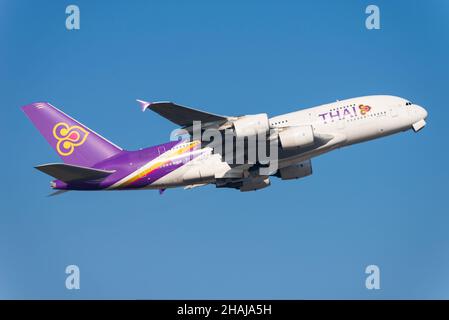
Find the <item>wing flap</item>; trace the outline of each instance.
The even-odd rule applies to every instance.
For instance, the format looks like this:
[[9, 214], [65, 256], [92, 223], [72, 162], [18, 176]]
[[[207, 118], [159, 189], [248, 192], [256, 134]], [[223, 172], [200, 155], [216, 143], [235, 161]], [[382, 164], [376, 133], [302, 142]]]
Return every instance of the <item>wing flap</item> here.
[[57, 179], [66, 182], [81, 181], [97, 180], [101, 180], [105, 178], [116, 171], [102, 170], [72, 165], [59, 163], [52, 163], [36, 166], [35, 168]]

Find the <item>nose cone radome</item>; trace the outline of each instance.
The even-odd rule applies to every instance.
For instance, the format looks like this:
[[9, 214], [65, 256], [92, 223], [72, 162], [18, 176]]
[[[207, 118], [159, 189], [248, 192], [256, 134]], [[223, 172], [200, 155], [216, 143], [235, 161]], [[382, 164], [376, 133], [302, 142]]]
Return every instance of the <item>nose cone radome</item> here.
[[418, 105], [414, 105], [413, 107], [412, 114], [412, 121], [413, 119], [412, 127], [415, 132], [417, 132], [421, 130], [421, 129], [425, 127], [426, 123], [425, 119], [427, 118], [428, 114], [426, 110], [422, 107]]
[[418, 105], [415, 105], [416, 109], [417, 109], [416, 113], [418, 114], [419, 118], [419, 119], [423, 119], [423, 120], [427, 118], [428, 114], [428, 113], [425, 108], [422, 107]]

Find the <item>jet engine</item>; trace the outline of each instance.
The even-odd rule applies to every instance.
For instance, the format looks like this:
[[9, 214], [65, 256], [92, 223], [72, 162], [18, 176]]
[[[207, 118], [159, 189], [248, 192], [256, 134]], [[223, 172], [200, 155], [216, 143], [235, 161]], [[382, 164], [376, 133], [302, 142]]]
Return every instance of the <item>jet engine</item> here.
[[255, 135], [268, 132], [270, 126], [269, 125], [268, 115], [265, 113], [261, 113], [263, 114], [249, 115], [243, 116], [233, 122], [233, 125], [236, 137], [239, 138], [247, 136]]
[[280, 179], [284, 180], [296, 179], [308, 176], [312, 174], [312, 167], [311, 160], [307, 160], [284, 168], [279, 169], [277, 173], [276, 172], [276, 176], [282, 178]]
[[306, 147], [314, 143], [314, 135], [313, 131], [312, 126], [308, 125], [298, 126], [289, 127], [279, 133], [279, 138], [282, 148], [285, 149], [295, 148], [302, 147]]

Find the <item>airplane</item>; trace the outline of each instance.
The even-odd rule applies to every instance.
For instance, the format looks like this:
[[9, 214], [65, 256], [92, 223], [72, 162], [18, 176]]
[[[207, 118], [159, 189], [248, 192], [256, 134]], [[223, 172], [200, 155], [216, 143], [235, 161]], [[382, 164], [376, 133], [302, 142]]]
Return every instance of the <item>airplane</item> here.
[[167, 102], [149, 102], [138, 100], [143, 111], [150, 109], [191, 134], [194, 121], [200, 121], [201, 132], [211, 128], [220, 132], [231, 131], [236, 139], [258, 134], [271, 142], [275, 141], [277, 153], [275, 171], [263, 170], [266, 166], [258, 160], [249, 163], [233, 163], [224, 157], [224, 152], [214, 152], [214, 148], [197, 139], [181, 139], [134, 151], [126, 151], [46, 102], [32, 103], [21, 108], [60, 157], [64, 163], [50, 163], [34, 167], [56, 179], [50, 182], [57, 194], [72, 190], [115, 190], [158, 189], [161, 194], [167, 188], [182, 187], [186, 189], [212, 184], [219, 188], [234, 188], [243, 192], [262, 189], [270, 185], [270, 177], [277, 177], [283, 180], [303, 178], [312, 174], [312, 158], [339, 148], [413, 129], [416, 133], [425, 126], [428, 113], [424, 108], [401, 97], [386, 95], [373, 95], [342, 100], [269, 118], [266, 113], [237, 116], [223, 116]]

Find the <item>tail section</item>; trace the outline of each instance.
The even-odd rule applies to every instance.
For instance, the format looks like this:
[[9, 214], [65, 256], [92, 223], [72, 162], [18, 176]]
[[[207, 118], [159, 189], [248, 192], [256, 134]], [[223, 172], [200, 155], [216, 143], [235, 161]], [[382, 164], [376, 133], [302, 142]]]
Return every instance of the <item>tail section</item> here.
[[44, 102], [40, 103], [32, 103], [21, 108], [65, 163], [86, 167], [90, 167], [97, 163], [122, 151], [122, 149], [107, 140], [48, 103]]

